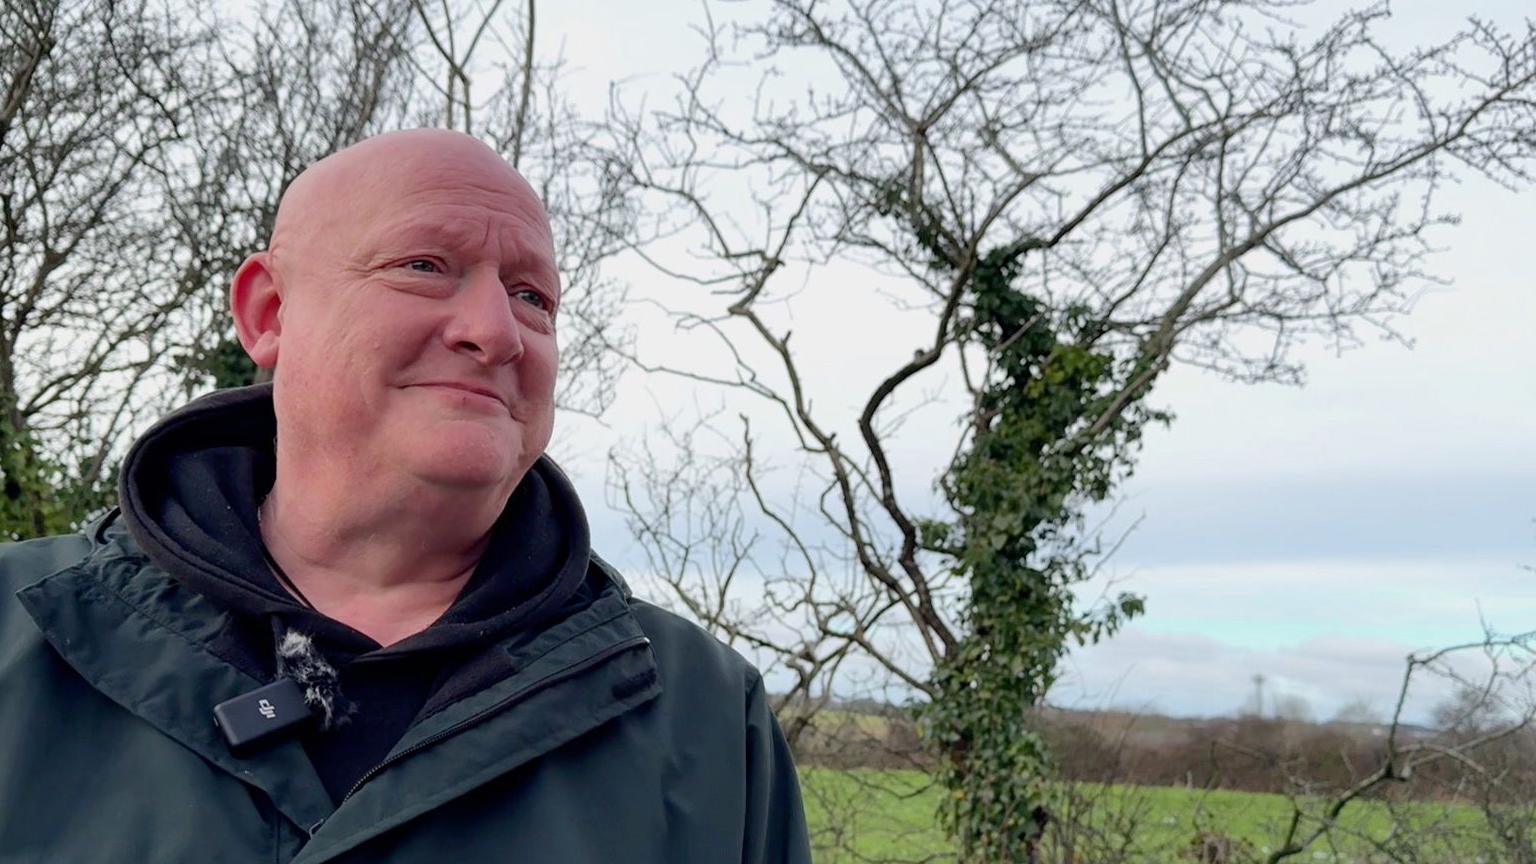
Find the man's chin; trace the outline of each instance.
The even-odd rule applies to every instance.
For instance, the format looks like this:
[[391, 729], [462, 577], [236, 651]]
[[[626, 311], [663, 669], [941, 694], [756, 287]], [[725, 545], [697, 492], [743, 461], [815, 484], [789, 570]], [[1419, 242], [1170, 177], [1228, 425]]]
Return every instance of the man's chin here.
[[496, 442], [470, 436], [468, 440], [440, 440], [411, 454], [409, 458], [411, 473], [431, 484], [462, 491], [483, 490], [488, 494], [508, 495], [530, 466], [522, 463], [513, 456], [520, 451], [515, 442], [504, 441]]

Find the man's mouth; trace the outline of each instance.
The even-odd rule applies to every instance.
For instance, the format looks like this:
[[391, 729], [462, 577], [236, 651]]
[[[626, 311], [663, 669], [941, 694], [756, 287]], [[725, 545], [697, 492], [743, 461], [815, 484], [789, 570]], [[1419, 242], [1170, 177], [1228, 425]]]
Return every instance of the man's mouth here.
[[493, 402], [504, 411], [510, 412], [510, 408], [505, 398], [494, 390], [486, 386], [467, 382], [451, 381], [427, 381], [412, 386], [433, 388], [452, 391], [474, 397], [476, 401], [486, 401]]

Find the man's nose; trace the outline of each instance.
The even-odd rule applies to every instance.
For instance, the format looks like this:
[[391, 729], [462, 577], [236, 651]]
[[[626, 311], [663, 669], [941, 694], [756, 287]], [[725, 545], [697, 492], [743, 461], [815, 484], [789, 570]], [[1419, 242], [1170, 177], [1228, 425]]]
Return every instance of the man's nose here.
[[451, 319], [444, 331], [444, 341], [454, 350], [469, 354], [482, 364], [488, 366], [500, 365], [514, 360], [523, 353], [521, 326], [517, 320], [499, 274], [489, 268], [470, 271], [453, 302], [455, 306]]

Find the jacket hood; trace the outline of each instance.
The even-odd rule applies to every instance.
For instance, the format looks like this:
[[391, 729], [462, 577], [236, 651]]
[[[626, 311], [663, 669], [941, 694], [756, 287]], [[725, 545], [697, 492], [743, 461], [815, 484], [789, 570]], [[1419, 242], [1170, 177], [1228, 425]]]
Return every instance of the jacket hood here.
[[[256, 514], [275, 477], [275, 424], [271, 384], [214, 392], [191, 403], [152, 426], [129, 450], [120, 478], [120, 506], [128, 530], [149, 559], [187, 586], [233, 612], [281, 620], [321, 637], [327, 643], [361, 653], [378, 648], [370, 638], [293, 600], [266, 565]], [[394, 654], [485, 643], [564, 614], [582, 591], [590, 558], [588, 526], [577, 496], [563, 472], [548, 457], [540, 457], [509, 498], [479, 566], [451, 608], [429, 628], [380, 652]]]

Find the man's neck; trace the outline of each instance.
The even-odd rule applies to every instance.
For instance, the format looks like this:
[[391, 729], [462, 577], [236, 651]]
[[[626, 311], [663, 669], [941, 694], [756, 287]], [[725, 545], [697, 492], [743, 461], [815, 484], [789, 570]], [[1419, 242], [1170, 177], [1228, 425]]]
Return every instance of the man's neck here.
[[[371, 496], [353, 487], [333, 483], [301, 485], [279, 471], [276, 483], [259, 510], [262, 539], [276, 564], [315, 610], [353, 628], [386, 646], [426, 629], [451, 606], [474, 571], [504, 502], [478, 501], [463, 495], [437, 495], [428, 490]], [[333, 492], [345, 488], [345, 497]]]

